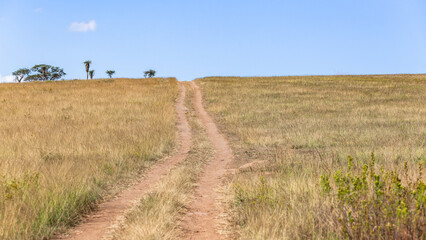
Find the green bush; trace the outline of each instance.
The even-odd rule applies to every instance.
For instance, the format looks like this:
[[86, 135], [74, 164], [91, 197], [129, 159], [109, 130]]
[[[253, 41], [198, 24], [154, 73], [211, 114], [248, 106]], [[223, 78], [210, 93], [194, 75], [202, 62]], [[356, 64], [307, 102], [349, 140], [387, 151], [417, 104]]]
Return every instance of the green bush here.
[[327, 196], [337, 198], [337, 205], [334, 210], [335, 224], [339, 226], [338, 230], [342, 237], [350, 239], [425, 239], [426, 222], [425, 211], [426, 196], [425, 193], [426, 187], [422, 180], [422, 163], [419, 163], [418, 170], [418, 177], [415, 179], [410, 179], [406, 162], [401, 175], [394, 171], [386, 171], [382, 168], [377, 171], [374, 154], [372, 153], [369, 162], [360, 166], [354, 166], [352, 157], [348, 157], [348, 168], [335, 171], [331, 178], [329, 175], [322, 175], [320, 181], [323, 193]]

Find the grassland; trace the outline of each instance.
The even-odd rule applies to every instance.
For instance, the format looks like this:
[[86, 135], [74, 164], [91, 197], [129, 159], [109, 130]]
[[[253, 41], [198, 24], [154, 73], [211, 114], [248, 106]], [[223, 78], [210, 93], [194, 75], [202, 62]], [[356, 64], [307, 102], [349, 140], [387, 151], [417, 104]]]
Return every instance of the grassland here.
[[[368, 238], [384, 239], [395, 238], [424, 238], [426, 229], [424, 173], [418, 168], [426, 163], [426, 75], [378, 75], [374, 76], [332, 76], [249, 78], [205, 78], [196, 80], [203, 90], [207, 110], [215, 117], [221, 129], [229, 138], [236, 156], [235, 168], [254, 160], [266, 160], [267, 164], [256, 167], [238, 171], [229, 187], [232, 200], [229, 205], [234, 217], [235, 231], [241, 239], [313, 239]], [[356, 186], [356, 178], [364, 183], [359, 191]]]
[[176, 134], [174, 103], [178, 92], [177, 79], [117, 79], [82, 81], [40, 82], [20, 84], [0, 84], [0, 239], [41, 239], [77, 222], [82, 214], [90, 211], [99, 200], [114, 193], [119, 185], [132, 178], [174, 147]]

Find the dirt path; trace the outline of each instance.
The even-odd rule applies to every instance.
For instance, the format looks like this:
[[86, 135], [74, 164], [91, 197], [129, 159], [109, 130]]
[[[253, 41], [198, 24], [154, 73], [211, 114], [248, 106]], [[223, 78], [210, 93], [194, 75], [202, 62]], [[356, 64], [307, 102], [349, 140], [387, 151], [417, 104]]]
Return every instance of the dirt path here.
[[186, 109], [184, 105], [186, 89], [183, 84], [179, 84], [180, 92], [176, 106], [176, 110], [178, 118], [178, 129], [179, 135], [178, 144], [181, 146], [175, 154], [162, 160], [147, 171], [139, 182], [133, 186], [123, 191], [117, 196], [109, 201], [100, 204], [98, 210], [89, 216], [87, 218], [82, 224], [72, 229], [66, 234], [56, 239], [87, 240], [102, 239], [109, 230], [109, 229], [119, 217], [123, 215], [124, 211], [128, 209], [147, 192], [164, 176], [178, 163], [184, 160], [187, 156], [192, 144], [191, 131], [185, 115]]
[[220, 214], [220, 210], [217, 208], [216, 203], [217, 196], [216, 189], [221, 183], [223, 177], [226, 172], [226, 165], [233, 160], [233, 156], [232, 151], [226, 139], [220, 133], [212, 118], [208, 114], [205, 110], [202, 104], [202, 94], [197, 85], [193, 82], [190, 82], [194, 90], [194, 105], [197, 117], [200, 118], [204, 126], [205, 126], [208, 137], [214, 147], [215, 151], [214, 159], [207, 164], [197, 186], [196, 192], [188, 213], [184, 218], [183, 223], [183, 228], [185, 232], [183, 239], [220, 239], [220, 235], [217, 231], [217, 218]]

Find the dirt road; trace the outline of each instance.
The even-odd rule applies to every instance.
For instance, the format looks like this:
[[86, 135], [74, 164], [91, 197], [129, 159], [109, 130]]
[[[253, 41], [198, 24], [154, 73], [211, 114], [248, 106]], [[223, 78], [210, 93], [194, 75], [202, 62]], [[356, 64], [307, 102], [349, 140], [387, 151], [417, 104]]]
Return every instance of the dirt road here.
[[179, 85], [180, 91], [176, 106], [176, 110], [178, 118], [178, 143], [179, 148], [177, 152], [171, 156], [161, 160], [144, 174], [143, 178], [133, 186], [123, 191], [114, 198], [99, 205], [98, 210], [89, 215], [85, 221], [65, 234], [61, 235], [56, 239], [85, 240], [89, 240], [102, 239], [117, 219], [124, 214], [124, 211], [128, 209], [147, 192], [164, 176], [177, 164], [185, 160], [192, 145], [191, 131], [185, 115], [186, 109], [184, 105], [186, 89], [182, 84]]
[[[207, 163], [198, 181], [193, 198], [188, 211], [183, 218], [181, 225], [183, 232], [182, 239], [220, 239], [221, 237], [217, 230], [218, 218], [222, 213], [217, 206], [217, 201], [218, 195], [216, 191], [223, 179], [226, 172], [227, 164], [233, 160], [233, 154], [226, 139], [219, 131], [213, 120], [208, 114], [204, 108], [202, 102], [202, 94], [195, 82], [191, 82], [191, 86], [194, 91], [194, 107], [196, 116], [200, 119], [206, 130], [207, 136], [214, 148], [215, 154], [213, 160]], [[99, 205], [98, 210], [89, 215], [81, 224], [56, 239], [83, 240], [96, 240], [105, 238], [119, 218], [150, 190], [165, 176], [169, 173], [172, 168], [187, 158], [192, 145], [192, 141], [191, 130], [185, 115], [186, 109], [184, 105], [186, 92], [184, 84], [179, 83], [180, 92], [176, 106], [176, 110], [178, 118], [178, 133], [179, 131], [178, 143], [179, 149], [171, 156], [161, 160], [147, 171], [141, 179], [133, 186], [123, 191], [114, 198]]]
[[183, 223], [183, 228], [185, 232], [183, 239], [219, 239], [221, 238], [217, 230], [218, 215], [220, 215], [220, 211], [216, 206], [217, 194], [216, 192], [217, 188], [221, 183], [225, 173], [227, 164], [233, 160], [233, 154], [226, 139], [219, 131], [213, 120], [207, 113], [202, 104], [202, 95], [198, 86], [194, 82], [190, 82], [194, 90], [194, 105], [197, 117], [201, 120], [206, 129], [208, 137], [214, 147], [215, 153], [214, 159], [207, 164], [201, 177], [199, 180], [195, 195], [191, 205], [190, 203], [190, 210], [185, 217]]

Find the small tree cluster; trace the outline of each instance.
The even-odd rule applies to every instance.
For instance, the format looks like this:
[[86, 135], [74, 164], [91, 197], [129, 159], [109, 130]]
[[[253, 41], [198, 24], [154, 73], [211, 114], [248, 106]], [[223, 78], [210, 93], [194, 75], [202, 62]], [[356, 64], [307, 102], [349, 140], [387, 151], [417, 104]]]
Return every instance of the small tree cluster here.
[[[26, 68], [22, 68], [12, 73], [15, 77], [15, 81], [19, 82], [26, 81], [36, 81], [57, 80], [66, 75], [62, 68], [56, 67], [49, 65], [44, 64], [36, 65], [30, 69]], [[92, 61], [88, 60], [83, 62], [85, 67], [86, 75], [87, 79], [93, 79], [95, 71], [90, 69]], [[144, 78], [150, 78], [155, 77], [156, 71], [151, 69], [144, 72]], [[115, 74], [115, 70], [107, 70], [106, 73], [110, 78]]]
[[12, 73], [15, 78], [16, 82], [27, 81], [45, 81], [49, 80], [52, 81], [57, 80], [61, 78], [66, 74], [63, 70], [62, 68], [44, 64], [40, 64], [36, 65], [30, 69], [26, 68], [22, 68]]

